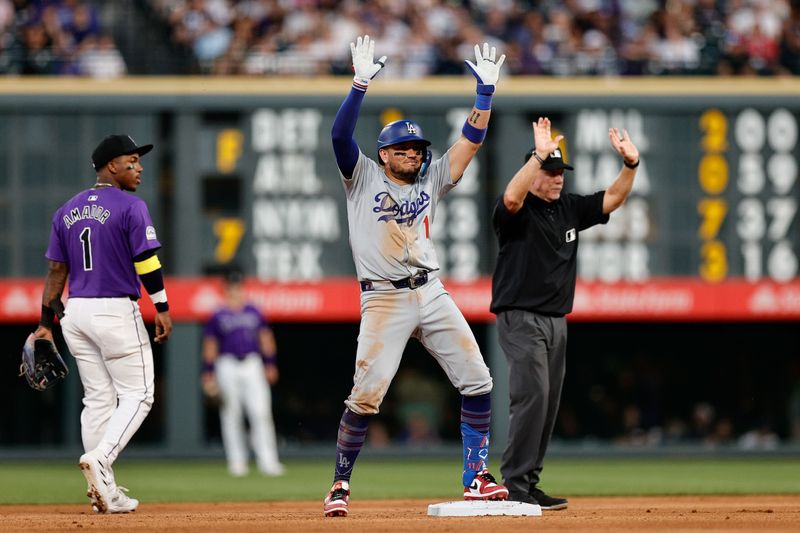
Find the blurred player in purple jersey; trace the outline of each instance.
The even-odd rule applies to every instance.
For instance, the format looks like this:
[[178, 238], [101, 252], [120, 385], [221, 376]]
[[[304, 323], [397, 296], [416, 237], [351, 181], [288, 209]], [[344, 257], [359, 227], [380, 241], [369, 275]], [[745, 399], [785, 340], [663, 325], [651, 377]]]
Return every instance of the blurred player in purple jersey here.
[[[122, 513], [136, 510], [139, 501], [126, 495], [127, 489], [116, 484], [112, 465], [147, 416], [154, 401], [154, 371], [152, 350], [138, 304], [142, 282], [156, 308], [155, 342], [165, 342], [171, 333], [172, 326], [160, 263], [156, 253], [161, 246], [145, 202], [132, 194], [141, 183], [141, 157], [152, 149], [152, 145], [139, 145], [128, 135], [110, 135], [103, 139], [91, 155], [97, 182], [68, 200], [54, 215], [47, 252], [48, 270], [43, 293], [41, 320], [34, 337], [51, 339], [54, 316], [59, 315], [65, 341], [76, 362], [84, 391], [81, 427], [84, 451], [78, 463], [88, 483], [87, 493], [94, 511], [100, 513]], [[68, 279], [69, 292], [66, 308], [62, 307], [61, 296]]]
[[223, 442], [230, 474], [238, 477], [248, 474], [248, 452], [243, 414], [247, 416], [250, 427], [251, 441], [258, 469], [263, 475], [276, 476], [283, 474], [285, 467], [278, 461], [276, 438], [272, 414], [270, 386], [278, 381], [275, 338], [269, 324], [259, 310], [246, 302], [241, 272], [232, 271], [225, 278], [225, 303], [213, 315], [204, 327], [203, 352], [204, 366], [202, 378], [203, 389], [207, 394], [218, 387], [220, 397], [220, 419]]

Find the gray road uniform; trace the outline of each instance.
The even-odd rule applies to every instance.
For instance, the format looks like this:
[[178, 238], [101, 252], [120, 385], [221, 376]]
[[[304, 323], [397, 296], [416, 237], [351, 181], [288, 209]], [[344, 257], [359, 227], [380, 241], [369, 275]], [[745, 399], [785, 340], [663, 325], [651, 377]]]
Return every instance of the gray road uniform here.
[[426, 173], [412, 184], [403, 186], [392, 183], [385, 174], [383, 168], [360, 152], [352, 177], [348, 179], [340, 173], [346, 194], [351, 248], [361, 287], [361, 320], [353, 388], [345, 404], [352, 411], [361, 415], [376, 414], [400, 363], [408, 339], [413, 336], [419, 340], [443, 368], [452, 384], [465, 396], [474, 396], [491, 392], [492, 379], [470, 327], [437, 275], [439, 265], [430, 232], [439, 200], [455, 186], [450, 175], [449, 153], [432, 163]]

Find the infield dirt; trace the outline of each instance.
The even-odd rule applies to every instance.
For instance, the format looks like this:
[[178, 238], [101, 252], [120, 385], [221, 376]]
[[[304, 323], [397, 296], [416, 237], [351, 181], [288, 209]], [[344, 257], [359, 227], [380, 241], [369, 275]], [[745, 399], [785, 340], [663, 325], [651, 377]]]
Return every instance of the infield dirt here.
[[87, 505], [30, 505], [0, 506], [0, 531], [133, 531], [137, 532], [180, 531], [249, 532], [253, 531], [298, 532], [346, 531], [351, 532], [463, 532], [467, 531], [494, 532], [575, 530], [604, 531], [682, 530], [727, 531], [800, 531], [800, 495], [780, 495], [645, 497], [571, 497], [569, 509], [559, 511], [545, 511], [543, 517], [479, 517], [473, 518], [427, 517], [427, 505], [435, 502], [419, 500], [352, 500], [348, 518], [323, 518], [321, 502], [278, 502], [142, 504], [137, 512], [125, 515], [94, 515]]

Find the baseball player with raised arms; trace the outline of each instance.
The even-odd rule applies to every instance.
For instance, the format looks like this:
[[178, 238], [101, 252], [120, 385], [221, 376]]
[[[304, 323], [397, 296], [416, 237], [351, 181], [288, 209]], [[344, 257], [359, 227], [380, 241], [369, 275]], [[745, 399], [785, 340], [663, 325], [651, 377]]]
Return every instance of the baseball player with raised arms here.
[[[141, 281], [157, 309], [155, 342], [165, 342], [173, 330], [161, 268], [156, 252], [161, 247], [145, 202], [130, 194], [140, 185], [143, 168], [139, 158], [153, 149], [152, 145], [139, 145], [128, 135], [110, 135], [102, 140], [91, 155], [98, 182], [69, 199], [54, 215], [47, 253], [48, 271], [43, 292], [41, 320], [34, 337], [51, 339], [54, 317], [59, 315], [65, 341], [76, 361], [84, 391], [81, 430], [85, 453], [80, 457], [79, 465], [88, 483], [87, 494], [96, 513], [121, 513], [135, 511], [139, 502], [125, 494], [126, 489], [117, 485], [112, 466], [149, 412], [154, 399], [154, 370], [152, 350], [138, 304]], [[68, 276], [69, 295], [65, 309], [61, 303], [61, 297]]]
[[361, 319], [353, 387], [345, 405], [338, 432], [334, 482], [324, 501], [324, 516], [347, 516], [352, 469], [365, 439], [370, 418], [376, 414], [396, 372], [409, 337], [416, 337], [438, 362], [462, 396], [461, 421], [464, 454], [463, 491], [465, 500], [503, 500], [509, 495], [505, 487], [497, 483], [487, 468], [489, 439], [491, 375], [469, 326], [438, 277], [439, 263], [429, 234], [439, 200], [457, 184], [483, 141], [489, 121], [492, 96], [505, 55], [496, 60], [495, 48], [475, 46], [476, 62], [465, 61], [478, 81], [476, 103], [463, 127], [461, 136], [442, 157], [433, 162], [421, 127], [408, 119], [387, 124], [377, 137], [377, 164], [360, 150], [353, 136], [360, 108], [369, 83], [385, 64], [386, 56], [374, 62], [374, 43], [367, 35], [350, 44], [355, 75], [352, 89], [337, 112], [332, 129], [332, 143], [346, 196], [351, 248], [361, 288]]

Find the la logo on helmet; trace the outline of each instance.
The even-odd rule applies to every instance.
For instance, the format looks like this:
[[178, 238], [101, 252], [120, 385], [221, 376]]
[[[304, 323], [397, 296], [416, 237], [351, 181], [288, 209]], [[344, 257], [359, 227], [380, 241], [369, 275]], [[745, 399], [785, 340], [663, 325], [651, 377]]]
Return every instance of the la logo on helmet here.
[[407, 128], [408, 134], [415, 135], [418, 133], [414, 124], [410, 122], [406, 122], [405, 124]]
[[551, 154], [551, 157], [556, 158], [562, 158], [562, 153], [561, 155], [560, 149], [556, 148]]

